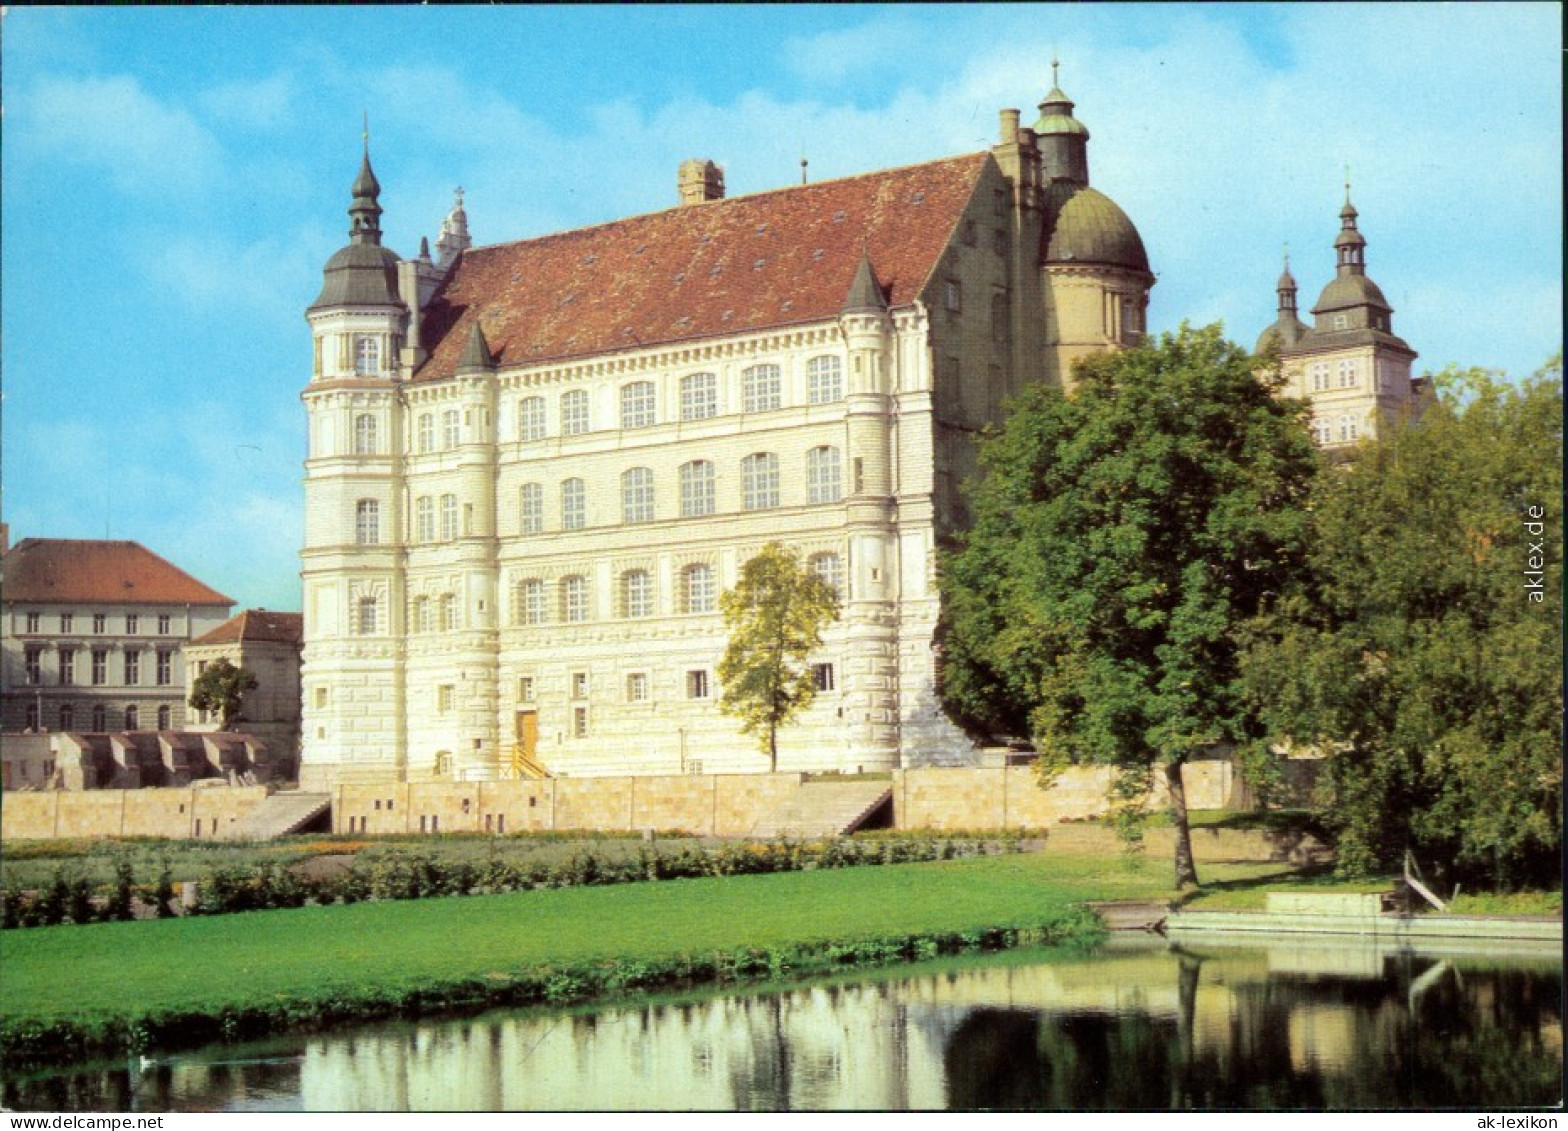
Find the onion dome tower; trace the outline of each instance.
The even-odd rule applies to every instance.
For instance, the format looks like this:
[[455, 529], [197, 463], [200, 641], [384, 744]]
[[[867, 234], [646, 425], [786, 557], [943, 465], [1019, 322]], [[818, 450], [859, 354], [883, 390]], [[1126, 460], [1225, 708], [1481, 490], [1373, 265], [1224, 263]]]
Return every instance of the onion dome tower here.
[[1310, 329], [1299, 319], [1297, 305], [1297, 283], [1290, 271], [1288, 247], [1284, 257], [1284, 268], [1276, 284], [1277, 300], [1277, 318], [1275, 323], [1263, 331], [1259, 338], [1254, 352], [1261, 354], [1270, 348], [1287, 348], [1294, 345]]

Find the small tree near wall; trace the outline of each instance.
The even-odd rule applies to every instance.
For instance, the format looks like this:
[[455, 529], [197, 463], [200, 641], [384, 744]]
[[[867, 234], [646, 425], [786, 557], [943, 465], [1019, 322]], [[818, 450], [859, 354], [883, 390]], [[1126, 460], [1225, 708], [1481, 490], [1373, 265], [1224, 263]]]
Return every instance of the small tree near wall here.
[[245, 692], [255, 689], [258, 685], [257, 677], [245, 668], [236, 666], [228, 658], [220, 658], [208, 664], [194, 682], [189, 704], [194, 709], [217, 714], [220, 719], [220, 730], [230, 731], [234, 723], [239, 721]]

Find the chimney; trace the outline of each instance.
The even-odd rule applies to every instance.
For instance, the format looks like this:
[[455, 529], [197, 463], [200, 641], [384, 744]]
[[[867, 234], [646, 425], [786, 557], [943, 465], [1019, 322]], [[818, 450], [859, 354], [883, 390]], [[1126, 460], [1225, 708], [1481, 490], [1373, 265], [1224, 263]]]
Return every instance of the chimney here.
[[679, 204], [683, 206], [725, 198], [723, 172], [710, 160], [692, 159], [681, 163], [678, 173]]
[[1000, 114], [1000, 143], [1004, 145], [1017, 144], [1020, 122], [1020, 111], [1016, 109], [1001, 109]]

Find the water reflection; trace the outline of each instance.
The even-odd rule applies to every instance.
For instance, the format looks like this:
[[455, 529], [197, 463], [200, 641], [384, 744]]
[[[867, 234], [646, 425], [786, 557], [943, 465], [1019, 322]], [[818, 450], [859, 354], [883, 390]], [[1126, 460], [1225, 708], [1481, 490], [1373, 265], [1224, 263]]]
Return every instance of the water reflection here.
[[382, 1026], [244, 1048], [222, 1047], [147, 1063], [100, 1066], [0, 1085], [4, 1107], [27, 1110], [431, 1110], [1192, 1109], [1542, 1105], [1559, 1101], [1563, 1068], [1561, 963], [1555, 958], [1438, 957], [1339, 943], [1327, 948], [1134, 947], [1090, 955], [1037, 954], [885, 973], [850, 984], [815, 984], [783, 992], [639, 1005], [578, 1014], [494, 1013], [470, 1019]]

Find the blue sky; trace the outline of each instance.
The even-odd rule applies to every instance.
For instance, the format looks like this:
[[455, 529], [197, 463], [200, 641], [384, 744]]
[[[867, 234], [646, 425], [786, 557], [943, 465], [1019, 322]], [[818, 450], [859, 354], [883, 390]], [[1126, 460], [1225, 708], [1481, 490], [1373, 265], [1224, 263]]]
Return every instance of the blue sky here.
[[998, 109], [1019, 106], [1031, 122], [1059, 53], [1062, 83], [1091, 132], [1091, 178], [1138, 223], [1159, 278], [1149, 311], [1153, 329], [1218, 320], [1247, 345], [1272, 318], [1281, 247], [1288, 241], [1305, 308], [1328, 279], [1347, 163], [1373, 276], [1396, 309], [1395, 326], [1432, 370], [1454, 362], [1529, 374], [1562, 344], [1561, 10], [1556, 4], [1218, 5], [328, 8], [6, 9], [0, 43], [4, 145], [0, 308], [4, 517], [13, 536], [135, 538], [246, 605], [297, 610], [304, 432], [299, 396], [312, 358], [303, 310], [319, 289], [321, 263], [346, 240], [348, 198], [367, 110], [388, 245], [407, 257], [431, 237], [461, 184], [477, 243], [503, 242], [672, 206], [677, 164], [696, 155], [722, 163], [731, 195], [795, 183], [805, 153], [814, 181], [980, 149], [995, 142]]

